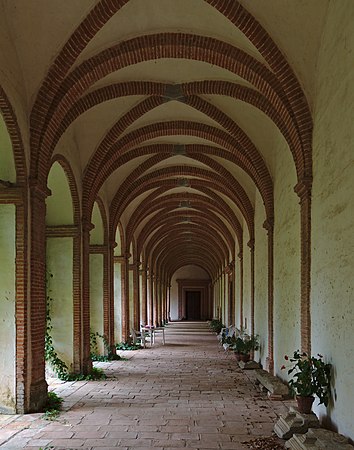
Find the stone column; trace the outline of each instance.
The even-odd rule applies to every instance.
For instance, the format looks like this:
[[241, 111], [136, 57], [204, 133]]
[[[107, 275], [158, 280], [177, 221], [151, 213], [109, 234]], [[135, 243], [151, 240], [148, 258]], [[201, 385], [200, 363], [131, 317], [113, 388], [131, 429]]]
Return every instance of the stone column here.
[[300, 199], [301, 229], [301, 351], [311, 354], [311, 315], [310, 311], [311, 279], [311, 200], [312, 178], [305, 178], [296, 185], [294, 189]]

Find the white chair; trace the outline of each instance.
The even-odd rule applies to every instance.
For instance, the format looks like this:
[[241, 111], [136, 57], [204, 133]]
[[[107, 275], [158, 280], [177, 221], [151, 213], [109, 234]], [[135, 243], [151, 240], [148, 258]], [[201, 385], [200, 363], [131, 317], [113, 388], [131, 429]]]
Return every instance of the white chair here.
[[134, 344], [139, 344], [145, 348], [146, 348], [146, 344], [145, 333], [140, 332], [134, 329], [131, 329], [131, 337]]
[[153, 333], [153, 342], [155, 342], [155, 341], [156, 334], [162, 334], [162, 341], [164, 346], [165, 344], [165, 335], [164, 331], [165, 331], [164, 327], [156, 327], [158, 328], [154, 328]]

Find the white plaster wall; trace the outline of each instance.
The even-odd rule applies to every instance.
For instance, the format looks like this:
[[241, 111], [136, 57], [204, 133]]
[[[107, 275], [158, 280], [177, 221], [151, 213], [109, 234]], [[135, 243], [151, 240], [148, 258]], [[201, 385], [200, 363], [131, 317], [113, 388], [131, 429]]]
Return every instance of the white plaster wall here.
[[0, 179], [5, 181], [16, 182], [16, 173], [11, 141], [7, 131], [7, 129], [4, 121], [0, 113]]
[[186, 266], [182, 267], [175, 272], [172, 277], [171, 284], [170, 314], [171, 320], [178, 320], [178, 286], [177, 279], [199, 279], [204, 280], [209, 279], [208, 273], [200, 267], [191, 265]]
[[115, 263], [114, 266], [114, 334], [115, 342], [118, 343], [122, 341], [122, 335], [121, 312], [121, 263]]
[[15, 316], [15, 205], [0, 205], [0, 268], [0, 339], [0, 412], [15, 412], [15, 362], [16, 352], [15, 345], [16, 339]]
[[255, 353], [255, 359], [265, 366], [266, 358], [268, 355], [268, 242], [267, 233], [263, 226], [263, 224], [266, 218], [263, 202], [259, 193], [257, 191], [255, 207], [255, 305], [254, 309], [255, 331], [260, 337], [260, 350]]
[[95, 245], [103, 244], [104, 240], [104, 231], [102, 218], [100, 210], [96, 202], [94, 204], [91, 221], [94, 226], [90, 233], [90, 244], [97, 244]]
[[354, 3], [350, 0], [343, 0], [339, 2], [331, 1], [318, 62], [317, 89], [314, 118], [313, 157], [314, 175], [312, 209], [312, 350], [313, 354], [321, 353], [334, 367], [333, 394], [333, 402], [327, 410], [323, 407], [316, 407], [315, 411], [322, 417], [329, 414], [329, 422], [343, 434], [354, 440], [354, 372], [353, 349], [354, 327], [354, 283], [353, 278], [354, 256], [354, 214], [353, 210], [354, 178], [354, 154], [353, 150], [354, 134], [353, 114], [354, 110], [354, 72], [353, 68], [354, 40]]
[[[92, 332], [97, 332], [102, 335], [104, 331], [103, 326], [103, 254], [91, 254], [90, 257], [90, 328]], [[98, 339], [98, 348], [100, 353], [103, 354], [104, 350], [102, 339]]]
[[60, 164], [57, 162], [52, 166], [48, 176], [48, 187], [53, 194], [46, 199], [46, 225], [66, 225], [73, 224], [73, 212], [72, 199], [67, 177], [63, 169]]
[[300, 242], [300, 212], [299, 199], [294, 190], [297, 181], [293, 159], [289, 149], [284, 146], [284, 141], [279, 139], [279, 144], [276, 150], [274, 189], [275, 218], [274, 225], [274, 366], [276, 374], [282, 377], [286, 377], [285, 372], [280, 369], [284, 362], [284, 354], [291, 354], [300, 347], [300, 290], [301, 286]]
[[59, 357], [64, 360], [70, 371], [73, 361], [73, 238], [48, 238], [46, 250], [47, 266], [47, 272], [52, 274], [54, 277], [48, 277], [48, 294], [53, 300], [51, 303], [51, 314], [53, 330], [52, 331], [53, 343]]

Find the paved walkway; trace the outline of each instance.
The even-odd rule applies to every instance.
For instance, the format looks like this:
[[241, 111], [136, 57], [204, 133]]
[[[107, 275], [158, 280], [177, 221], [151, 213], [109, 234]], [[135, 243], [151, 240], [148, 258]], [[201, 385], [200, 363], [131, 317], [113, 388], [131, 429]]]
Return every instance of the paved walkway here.
[[166, 332], [166, 346], [162, 345], [160, 336], [152, 348], [131, 352], [121, 352], [130, 360], [97, 364], [104, 369], [109, 378], [105, 381], [64, 383], [56, 381], [49, 387], [64, 399], [64, 410], [56, 421], [45, 421], [40, 414], [0, 416], [0, 448], [61, 449], [107, 449], [114, 448], [139, 450], [152, 448], [172, 450], [183, 447], [195, 449], [247, 449], [245, 442], [260, 436], [271, 436], [274, 424], [279, 414], [288, 410], [282, 402], [269, 401], [266, 396], [256, 390], [251, 380], [253, 374], [240, 371], [232, 355], [227, 355], [218, 344], [215, 335], [209, 332], [205, 323], [182, 322], [168, 325]]

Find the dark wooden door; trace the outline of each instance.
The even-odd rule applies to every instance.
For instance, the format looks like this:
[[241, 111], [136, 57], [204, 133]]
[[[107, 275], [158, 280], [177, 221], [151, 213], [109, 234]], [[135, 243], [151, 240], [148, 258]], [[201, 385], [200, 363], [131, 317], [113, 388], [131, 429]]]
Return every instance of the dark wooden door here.
[[186, 306], [187, 320], [201, 320], [201, 292], [199, 291], [186, 291]]

